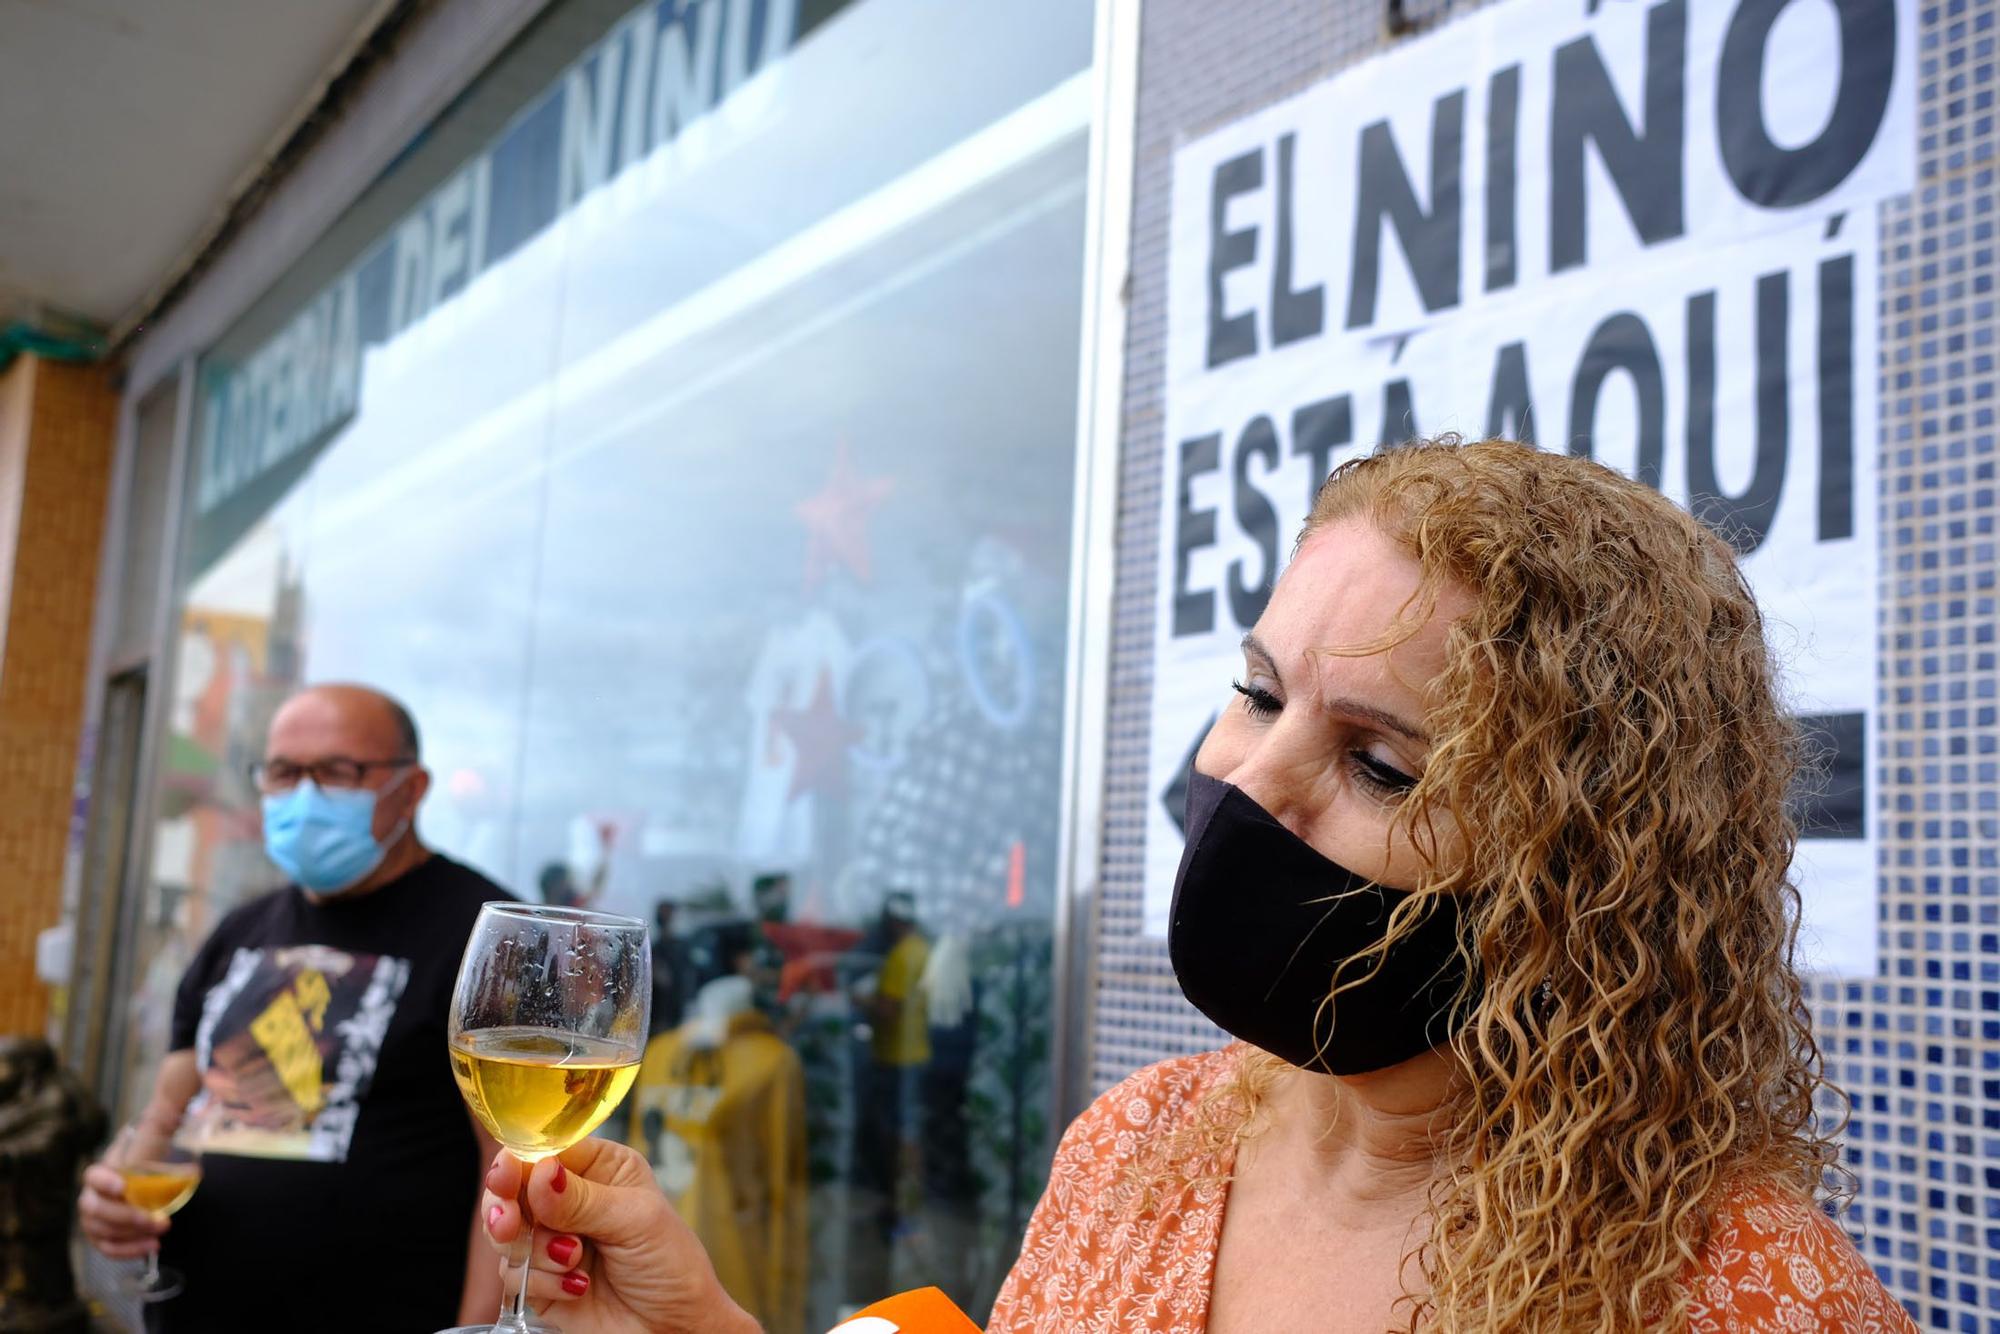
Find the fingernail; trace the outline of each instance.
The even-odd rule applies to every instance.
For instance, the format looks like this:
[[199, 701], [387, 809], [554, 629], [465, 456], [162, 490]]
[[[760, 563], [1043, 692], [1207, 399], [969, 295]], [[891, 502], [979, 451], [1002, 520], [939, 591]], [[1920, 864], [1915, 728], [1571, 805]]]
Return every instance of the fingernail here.
[[574, 1296], [580, 1296], [586, 1291], [589, 1285], [589, 1280], [588, 1276], [578, 1271], [573, 1271], [564, 1275], [561, 1281], [561, 1285], [564, 1291]]
[[551, 1239], [547, 1244], [547, 1252], [557, 1263], [567, 1266], [571, 1264], [580, 1248], [580, 1243], [574, 1238], [559, 1236]]
[[496, 1228], [504, 1215], [503, 1206], [496, 1204], [489, 1209], [487, 1217], [487, 1223], [489, 1230]]
[[558, 1160], [550, 1182], [551, 1190], [559, 1194], [565, 1192], [567, 1181], [567, 1172], [562, 1163]]

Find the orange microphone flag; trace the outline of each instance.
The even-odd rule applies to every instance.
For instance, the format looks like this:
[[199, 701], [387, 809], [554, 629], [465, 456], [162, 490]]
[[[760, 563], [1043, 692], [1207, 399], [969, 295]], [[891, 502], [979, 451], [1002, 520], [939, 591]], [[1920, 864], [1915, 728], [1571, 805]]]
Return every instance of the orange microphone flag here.
[[979, 1328], [938, 1288], [930, 1287], [904, 1293], [873, 1304], [833, 1329], [829, 1334], [980, 1334]]

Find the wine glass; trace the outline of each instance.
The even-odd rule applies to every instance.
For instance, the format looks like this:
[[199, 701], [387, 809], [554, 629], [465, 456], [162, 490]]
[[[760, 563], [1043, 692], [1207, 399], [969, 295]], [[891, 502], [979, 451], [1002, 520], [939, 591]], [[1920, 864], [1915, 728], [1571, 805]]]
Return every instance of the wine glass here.
[[[200, 1146], [191, 1128], [184, 1126], [167, 1134], [137, 1121], [120, 1131], [107, 1161], [121, 1175], [125, 1201], [162, 1221], [191, 1200], [201, 1180]], [[147, 1254], [144, 1271], [126, 1282], [127, 1290], [143, 1302], [161, 1302], [182, 1292], [185, 1280], [178, 1270], [160, 1266], [158, 1249]]]
[[[647, 927], [637, 919], [575, 909], [497, 902], [484, 905], [475, 923], [458, 974], [448, 1027], [450, 1058], [455, 1079], [471, 1111], [497, 1141], [527, 1165], [556, 1154], [589, 1135], [619, 1104], [636, 1077], [648, 1030], [652, 969]], [[449, 1334], [520, 1334], [524, 1331], [560, 1332], [528, 1313], [526, 1289], [534, 1243], [532, 1223], [520, 1262], [520, 1285], [511, 1312], [503, 1309], [495, 1324], [467, 1327]]]

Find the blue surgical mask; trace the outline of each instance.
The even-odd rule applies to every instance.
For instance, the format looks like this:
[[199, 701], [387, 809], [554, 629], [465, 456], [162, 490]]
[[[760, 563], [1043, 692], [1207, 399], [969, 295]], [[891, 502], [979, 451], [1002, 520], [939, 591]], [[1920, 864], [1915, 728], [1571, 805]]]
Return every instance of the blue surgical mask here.
[[[267, 856], [305, 890], [317, 894], [329, 894], [348, 888], [371, 874], [386, 856], [389, 844], [402, 835], [401, 827], [386, 841], [378, 841], [372, 833], [378, 792], [369, 788], [323, 789], [307, 777], [289, 791], [264, 796], [262, 803], [264, 840]], [[401, 776], [384, 791], [391, 791], [403, 780]]]

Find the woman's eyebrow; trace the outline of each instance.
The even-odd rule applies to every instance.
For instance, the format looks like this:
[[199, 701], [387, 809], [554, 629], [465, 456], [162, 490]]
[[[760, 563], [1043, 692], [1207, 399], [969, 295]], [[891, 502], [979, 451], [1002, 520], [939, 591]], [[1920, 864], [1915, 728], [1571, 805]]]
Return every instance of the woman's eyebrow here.
[[[1427, 747], [1433, 739], [1421, 728], [1389, 710], [1349, 697], [1329, 697], [1318, 700], [1321, 709], [1364, 718], [1388, 730]], [[1283, 680], [1273, 655], [1252, 632], [1244, 636], [1240, 646], [1244, 654], [1270, 670], [1282, 689]]]
[[1323, 710], [1365, 718], [1384, 728], [1425, 746], [1430, 745], [1432, 739], [1425, 731], [1392, 712], [1364, 702], [1347, 697], [1322, 698], [1318, 703]]
[[1278, 670], [1274, 657], [1253, 632], [1245, 634], [1239, 646], [1246, 657], [1254, 659], [1262, 666], [1270, 670], [1282, 690], [1284, 684], [1282, 675]]

